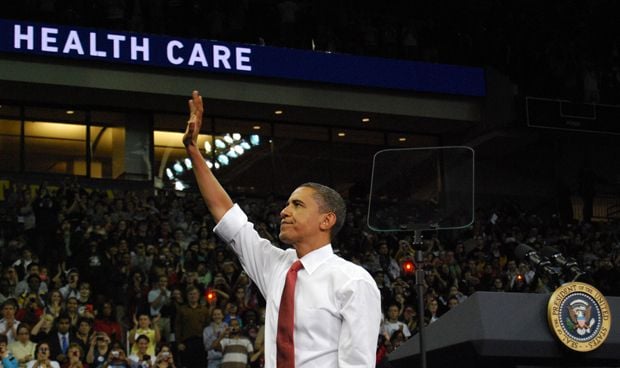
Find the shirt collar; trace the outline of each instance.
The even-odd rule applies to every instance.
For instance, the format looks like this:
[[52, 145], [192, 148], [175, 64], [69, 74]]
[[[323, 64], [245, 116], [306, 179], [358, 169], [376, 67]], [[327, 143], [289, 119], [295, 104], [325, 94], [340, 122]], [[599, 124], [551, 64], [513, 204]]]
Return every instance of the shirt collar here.
[[329, 243], [321, 247], [310, 252], [301, 258], [300, 260], [303, 265], [305, 270], [310, 274], [311, 274], [317, 269], [325, 262], [334, 255], [332, 247], [330, 243]]

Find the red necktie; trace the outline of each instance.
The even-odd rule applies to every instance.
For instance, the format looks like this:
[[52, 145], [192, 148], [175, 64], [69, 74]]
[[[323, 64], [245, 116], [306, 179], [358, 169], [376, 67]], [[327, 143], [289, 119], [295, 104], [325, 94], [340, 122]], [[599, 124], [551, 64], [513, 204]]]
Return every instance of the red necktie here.
[[276, 342], [277, 344], [277, 368], [295, 368], [294, 340], [293, 334], [294, 332], [294, 308], [295, 286], [297, 278], [297, 273], [303, 266], [298, 259], [292, 264], [287, 273], [285, 284], [280, 303], [278, 321]]

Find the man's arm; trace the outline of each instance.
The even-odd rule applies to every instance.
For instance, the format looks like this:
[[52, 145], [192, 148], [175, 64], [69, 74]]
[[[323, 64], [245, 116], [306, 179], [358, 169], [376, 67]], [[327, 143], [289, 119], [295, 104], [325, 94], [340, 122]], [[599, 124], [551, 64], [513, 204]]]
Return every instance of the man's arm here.
[[197, 145], [197, 138], [201, 128], [203, 115], [204, 111], [202, 99], [198, 91], [193, 91], [192, 98], [189, 102], [190, 117], [188, 121], [186, 131], [183, 138], [183, 142], [186, 148], [186, 152], [191, 160], [194, 173], [202, 196], [215, 222], [218, 223], [223, 216], [233, 205], [232, 200], [208, 167]]
[[375, 367], [376, 361], [376, 350], [381, 321], [381, 307], [380, 294], [374, 281], [368, 275], [368, 279], [361, 279], [350, 282], [344, 289], [339, 292], [342, 304], [341, 313], [343, 317], [338, 346], [338, 353], [339, 367], [357, 367], [362, 368]]

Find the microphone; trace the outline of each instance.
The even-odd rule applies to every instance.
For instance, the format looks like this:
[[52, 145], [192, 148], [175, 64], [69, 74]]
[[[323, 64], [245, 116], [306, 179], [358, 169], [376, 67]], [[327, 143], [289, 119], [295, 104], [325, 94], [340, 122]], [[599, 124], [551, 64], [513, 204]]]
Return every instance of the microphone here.
[[563, 256], [561, 252], [557, 249], [550, 246], [546, 246], [541, 249], [541, 253], [555, 264], [563, 270], [571, 275], [572, 279], [571, 281], [576, 281], [580, 277], [585, 274], [580, 268], [575, 260], [571, 258], [567, 258]]
[[515, 256], [520, 260], [526, 259], [530, 263], [535, 267], [542, 270], [547, 274], [551, 276], [557, 276], [558, 272], [551, 267], [551, 262], [545, 257], [540, 256], [535, 249], [525, 244], [521, 243], [515, 249]]

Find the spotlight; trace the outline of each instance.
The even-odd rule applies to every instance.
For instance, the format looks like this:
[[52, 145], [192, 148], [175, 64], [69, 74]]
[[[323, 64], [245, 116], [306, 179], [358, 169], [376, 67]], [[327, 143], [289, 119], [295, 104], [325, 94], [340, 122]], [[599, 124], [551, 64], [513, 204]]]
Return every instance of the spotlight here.
[[166, 174], [167, 176], [171, 181], [174, 177], [174, 175], [171, 169], [170, 168], [166, 168]]
[[173, 166], [173, 170], [174, 169], [176, 173], [181, 174], [184, 170], [181, 164], [177, 161]]
[[184, 163], [188, 170], [191, 170], [192, 168], [192, 163], [190, 159], [189, 158], [185, 158], [184, 161]]
[[206, 160], [205, 162], [209, 169], [213, 168], [214, 165], [213, 164], [210, 160]]
[[175, 190], [179, 191], [183, 191], [186, 188], [182, 181], [178, 180], [176, 180], [175, 183]]
[[234, 141], [239, 141], [241, 138], [241, 134], [239, 133], [234, 133], [233, 132], [232, 137]]
[[212, 149], [211, 145], [208, 140], [207, 141], [206, 140], [204, 144], [204, 148], [206, 152], [206, 153], [210, 153]]
[[245, 154], [244, 153], [245, 151], [243, 147], [240, 146], [242, 145], [236, 145], [231, 149], [235, 149], [233, 150], [239, 155]]
[[228, 157], [233, 158], [237, 158], [238, 156], [237, 152], [231, 147], [227, 153], [226, 154]]
[[240, 147], [241, 147], [245, 150], [250, 150], [251, 148], [250, 144], [245, 141], [243, 141], [240, 143]]
[[260, 137], [257, 135], [251, 135], [250, 138], [250, 143], [254, 146], [256, 146], [260, 144]]
[[218, 148], [222, 149], [226, 148], [226, 144], [220, 139], [219, 138], [215, 140], [215, 144], [216, 148]]
[[225, 154], [220, 154], [217, 158], [217, 160], [220, 164], [224, 165], [228, 165], [229, 163], [229, 159]]
[[223, 138], [224, 141], [229, 144], [232, 144], [234, 140], [233, 139], [230, 135], [231, 134], [226, 134]]

